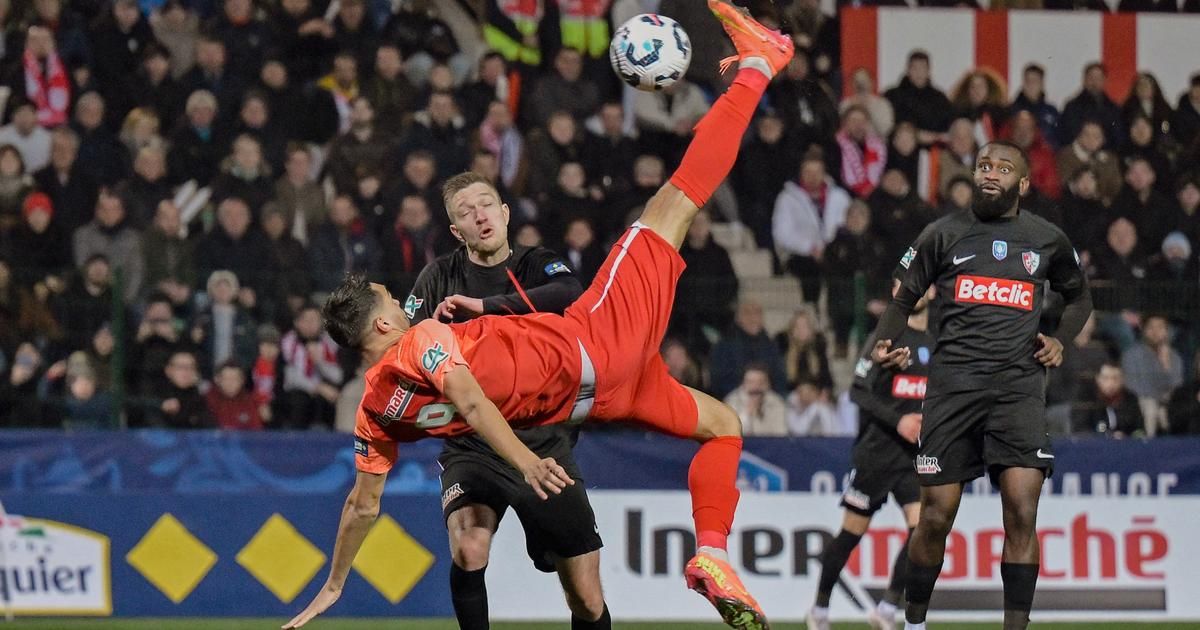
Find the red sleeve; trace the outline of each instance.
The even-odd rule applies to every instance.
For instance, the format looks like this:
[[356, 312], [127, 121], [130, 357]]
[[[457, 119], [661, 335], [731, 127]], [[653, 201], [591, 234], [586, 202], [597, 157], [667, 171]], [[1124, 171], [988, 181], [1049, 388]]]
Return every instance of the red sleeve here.
[[398, 451], [396, 442], [370, 421], [360, 405], [356, 415], [356, 423], [354, 435], [354, 444], [355, 462], [357, 470], [364, 472], [376, 474], [384, 474], [389, 472], [397, 459]]
[[407, 334], [409, 338], [399, 345], [393, 360], [401, 373], [413, 380], [427, 382], [440, 392], [444, 391], [444, 380], [446, 375], [457, 366], [469, 366], [462, 353], [457, 339], [449, 326], [434, 319], [427, 319], [412, 327]]

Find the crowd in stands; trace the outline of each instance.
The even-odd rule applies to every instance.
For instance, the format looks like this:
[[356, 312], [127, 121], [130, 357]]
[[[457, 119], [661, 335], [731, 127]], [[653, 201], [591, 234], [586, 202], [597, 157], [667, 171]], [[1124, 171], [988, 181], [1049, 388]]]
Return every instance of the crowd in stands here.
[[[344, 428], [361, 388], [361, 366], [322, 332], [319, 303], [348, 270], [364, 270], [403, 297], [425, 264], [455, 248], [438, 184], [468, 168], [488, 176], [512, 209], [510, 233], [515, 243], [556, 248], [589, 283], [613, 241], [677, 166], [696, 123], [733, 77], [717, 73], [717, 60], [732, 52], [716, 21], [684, 0], [624, 0], [589, 2], [478, 0], [279, 0], [33, 0], [0, 6], [0, 427]], [[1139, 75], [1122, 103], [1108, 99], [1103, 65], [1082, 68], [1077, 96], [1059, 105], [1045, 99], [1046, 72], [1030, 64], [1017, 87], [980, 68], [952, 86], [931, 85], [930, 56], [914, 50], [902, 77], [882, 77], [880, 94], [865, 69], [841, 76], [837, 22], [813, 0], [780, 3], [800, 52], [771, 87], [745, 138], [734, 172], [699, 216], [680, 252], [687, 263], [664, 356], [675, 378], [728, 400], [752, 435], [848, 435], [856, 429], [839, 374], [890, 297], [888, 279], [899, 255], [931, 220], [970, 207], [974, 150], [992, 138], [1010, 139], [1029, 152], [1033, 185], [1021, 206], [1063, 227], [1093, 283], [1097, 312], [1086, 331], [1067, 343], [1066, 366], [1053, 372], [1048, 403], [1052, 432], [1111, 436], [1200, 433], [1200, 270], [1200, 72], [1183, 95], [1162, 94], [1151, 68]], [[610, 26], [650, 9], [677, 18], [697, 44], [688, 76], [660, 93], [638, 92], [620, 84], [607, 65]], [[798, 279], [796, 314], [782, 331], [767, 331], [762, 304], [737, 297], [747, 284], [713, 234], [714, 221], [733, 227], [771, 255], [773, 273]], [[1148, 1], [1134, 10], [1166, 9]]]

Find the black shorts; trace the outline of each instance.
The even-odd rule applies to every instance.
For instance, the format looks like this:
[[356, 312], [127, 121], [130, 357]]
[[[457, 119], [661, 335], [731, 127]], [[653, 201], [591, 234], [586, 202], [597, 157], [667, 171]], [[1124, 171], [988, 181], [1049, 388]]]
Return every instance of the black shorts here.
[[1001, 470], [1012, 467], [1043, 469], [1047, 478], [1052, 474], [1054, 459], [1045, 420], [1043, 398], [1022, 393], [991, 389], [949, 393], [925, 399], [922, 410], [923, 418], [919, 450], [915, 463], [918, 478], [922, 486], [930, 486], [971, 481], [988, 472], [995, 483]]
[[536, 568], [544, 572], [554, 572], [556, 559], [574, 557], [600, 549], [603, 545], [578, 467], [571, 456], [555, 458], [576, 482], [546, 500], [540, 499], [517, 471], [495, 457], [468, 451], [446, 453], [441, 459], [442, 506], [444, 519], [448, 519], [453, 512], [469, 504], [481, 504], [490, 507], [502, 519], [508, 507], [512, 507], [520, 520], [526, 535], [527, 551]]
[[841, 506], [850, 511], [860, 515], [870, 517], [886, 503], [889, 493], [893, 496], [897, 504], [902, 507], [911, 503], [917, 503], [920, 499], [919, 483], [911, 465], [881, 467], [856, 465], [851, 471], [849, 485], [842, 494]]

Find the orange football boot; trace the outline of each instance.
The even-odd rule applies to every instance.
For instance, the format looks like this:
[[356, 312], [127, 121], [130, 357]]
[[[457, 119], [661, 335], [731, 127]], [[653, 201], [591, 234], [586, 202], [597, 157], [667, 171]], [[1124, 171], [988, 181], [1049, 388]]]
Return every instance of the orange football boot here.
[[763, 612], [756, 601], [747, 591], [731, 566], [725, 561], [701, 551], [687, 563], [684, 573], [688, 587], [702, 595], [712, 603], [723, 619], [730, 627], [740, 630], [769, 630], [769, 625]]
[[750, 57], [759, 57], [764, 59], [776, 76], [788, 63], [795, 52], [792, 38], [777, 31], [769, 29], [753, 19], [747, 9], [733, 5], [728, 0], [708, 0], [708, 5], [713, 14], [721, 21], [722, 25], [734, 44], [738, 54], [721, 60], [720, 69], [722, 73], [739, 60]]

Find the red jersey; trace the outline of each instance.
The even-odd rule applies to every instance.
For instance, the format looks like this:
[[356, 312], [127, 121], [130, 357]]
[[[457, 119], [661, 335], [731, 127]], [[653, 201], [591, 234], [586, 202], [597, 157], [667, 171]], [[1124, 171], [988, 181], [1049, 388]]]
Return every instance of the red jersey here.
[[462, 324], [448, 325], [429, 318], [412, 327], [365, 373], [366, 389], [357, 412], [355, 435], [356, 464], [360, 471], [375, 473], [388, 472], [396, 460], [398, 442], [409, 442], [431, 436], [450, 437], [472, 431], [443, 394], [445, 376], [457, 366], [467, 366], [509, 423], [519, 426], [548, 424], [564, 420], [570, 415], [580, 388], [582, 363], [575, 323], [556, 314], [535, 314], [521, 316], [485, 316]]

